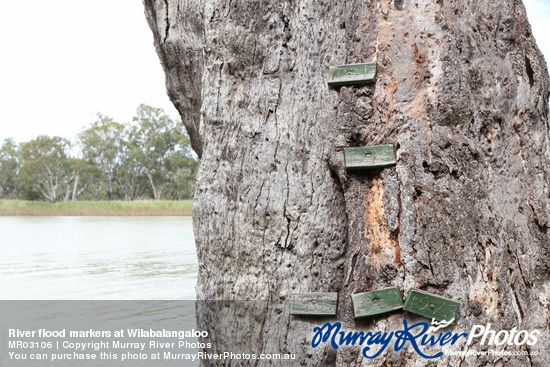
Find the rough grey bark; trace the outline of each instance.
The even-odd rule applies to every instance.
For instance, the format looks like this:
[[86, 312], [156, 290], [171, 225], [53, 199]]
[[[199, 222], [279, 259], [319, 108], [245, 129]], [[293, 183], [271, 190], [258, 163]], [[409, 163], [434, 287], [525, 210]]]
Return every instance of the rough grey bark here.
[[[361, 365], [424, 366], [427, 362], [410, 351], [392, 352], [372, 361], [363, 359], [357, 348], [311, 348], [309, 342], [314, 321], [289, 316], [287, 300], [291, 292], [340, 291], [339, 317], [348, 329], [393, 330], [401, 328], [401, 312], [356, 322], [353, 318], [349, 294], [396, 285], [406, 294], [412, 286], [462, 301], [457, 328], [468, 333], [473, 325], [491, 323], [493, 329], [538, 329], [543, 332], [540, 343], [527, 349], [540, 355], [528, 357], [443, 357], [432, 363], [467, 366], [544, 365], [550, 358], [549, 326], [550, 265], [548, 75], [545, 63], [534, 41], [522, 1], [392, 0], [309, 1], [145, 0], [146, 13], [166, 75], [167, 89], [191, 135], [193, 147], [201, 157], [193, 211], [199, 266], [198, 299], [264, 300], [253, 305], [220, 309], [207, 304], [199, 306], [199, 328], [218, 331], [220, 348], [229, 346], [255, 352], [295, 352], [302, 366], [357, 366]], [[394, 143], [398, 166], [368, 173], [345, 173], [343, 147]], [[328, 88], [326, 77], [329, 65], [377, 61], [380, 76], [374, 85]]]

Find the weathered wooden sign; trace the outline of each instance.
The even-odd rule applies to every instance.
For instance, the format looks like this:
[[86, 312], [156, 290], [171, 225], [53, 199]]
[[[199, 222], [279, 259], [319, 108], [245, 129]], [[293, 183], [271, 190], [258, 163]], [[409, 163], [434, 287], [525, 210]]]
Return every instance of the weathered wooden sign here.
[[364, 293], [351, 295], [355, 318], [370, 316], [397, 310], [403, 308], [403, 303], [401, 294], [397, 286]]
[[461, 303], [453, 300], [416, 289], [411, 289], [409, 292], [404, 305], [404, 310], [423, 316], [441, 321], [449, 321], [455, 319], [459, 310]]
[[297, 293], [291, 295], [291, 315], [336, 315], [337, 311], [338, 293]]
[[337, 86], [359, 84], [374, 82], [376, 80], [377, 70], [377, 63], [367, 63], [365, 64], [353, 64], [330, 67], [329, 72], [328, 84], [332, 86]]
[[394, 152], [393, 145], [384, 145], [380, 146], [371, 146], [367, 147], [345, 148], [344, 151], [346, 169], [350, 170], [357, 169], [366, 169], [379, 168], [391, 166], [396, 164], [395, 156]]

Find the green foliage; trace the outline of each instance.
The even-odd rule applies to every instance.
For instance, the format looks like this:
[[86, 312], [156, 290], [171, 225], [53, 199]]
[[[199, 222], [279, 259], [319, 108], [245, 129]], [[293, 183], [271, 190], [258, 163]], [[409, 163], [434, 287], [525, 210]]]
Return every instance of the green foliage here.
[[15, 142], [10, 138], [5, 139], [0, 150], [0, 198], [3, 198], [10, 193], [16, 191], [17, 177], [19, 171], [18, 148]]
[[71, 144], [68, 140], [60, 137], [49, 137], [44, 135], [22, 144], [20, 153], [21, 161], [21, 168], [19, 180], [22, 185], [30, 190], [39, 191], [49, 202], [56, 202], [63, 191], [65, 184], [66, 186], [65, 177], [68, 167], [68, 156], [67, 154]]
[[114, 121], [110, 118], [98, 112], [96, 121], [88, 128], [83, 130], [78, 136], [78, 142], [84, 159], [98, 168], [101, 173], [100, 180], [106, 185], [107, 195], [110, 201], [113, 197], [113, 184], [118, 169], [121, 164], [121, 155], [123, 142], [122, 137], [125, 126]]
[[171, 157], [183, 151], [179, 144], [182, 132], [178, 131], [177, 124], [164, 114], [162, 109], [155, 108], [142, 104], [137, 108], [137, 114], [134, 118], [135, 125], [131, 128], [130, 135], [132, 143], [135, 148], [135, 157], [140, 166], [143, 167], [144, 172], [151, 186], [154, 200], [159, 200], [163, 192], [165, 184], [170, 180], [169, 173], [170, 163]]
[[[180, 200], [192, 198], [195, 178], [199, 163], [191, 149], [189, 138], [185, 132], [182, 124], [169, 118], [163, 110], [143, 104], [138, 107], [133, 123], [122, 124], [105, 115], [98, 113], [95, 121], [78, 135], [75, 147], [66, 139], [59, 137], [40, 136], [19, 146], [11, 139], [6, 139], [0, 150], [0, 199], [9, 195], [17, 195], [27, 200], [46, 200], [50, 202], [84, 200], [120, 200], [131, 201], [150, 198], [157, 200], [164, 198], [172, 200]], [[80, 158], [70, 155], [78, 150]]]
[[195, 186], [195, 179], [199, 164], [199, 161], [191, 157], [184, 156], [180, 154], [176, 154], [171, 156], [168, 163], [170, 173], [169, 180], [166, 185], [166, 198], [174, 200], [180, 200], [192, 197]]
[[23, 197], [24, 200], [29, 201], [36, 201], [40, 199], [41, 199], [42, 195], [38, 192], [37, 191], [29, 190], [30, 191], [26, 191]]

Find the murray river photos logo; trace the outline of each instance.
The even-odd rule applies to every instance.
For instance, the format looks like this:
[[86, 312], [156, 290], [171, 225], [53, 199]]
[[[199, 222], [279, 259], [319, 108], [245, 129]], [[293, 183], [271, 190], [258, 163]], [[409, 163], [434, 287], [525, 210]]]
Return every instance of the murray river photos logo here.
[[469, 333], [440, 332], [436, 334], [438, 330], [450, 325], [454, 320], [438, 322], [433, 319], [431, 327], [427, 322], [420, 322], [410, 325], [404, 318], [402, 330], [388, 332], [356, 331], [341, 331], [342, 325], [338, 322], [332, 324], [328, 322], [321, 327], [313, 328], [314, 335], [311, 344], [314, 349], [322, 343], [330, 342], [331, 347], [336, 350], [345, 345], [362, 346], [362, 355], [366, 358], [372, 359], [378, 357], [392, 344], [395, 351], [408, 348], [407, 341], [415, 352], [422, 357], [428, 359], [438, 358], [443, 355], [442, 351], [432, 355], [424, 354], [421, 347], [453, 345], [462, 338], [467, 339], [466, 346], [480, 339], [480, 345], [497, 346], [506, 344], [519, 346], [525, 344], [532, 346], [538, 342], [539, 330], [530, 331], [517, 329], [496, 331], [491, 329], [491, 324], [483, 325], [474, 325]]

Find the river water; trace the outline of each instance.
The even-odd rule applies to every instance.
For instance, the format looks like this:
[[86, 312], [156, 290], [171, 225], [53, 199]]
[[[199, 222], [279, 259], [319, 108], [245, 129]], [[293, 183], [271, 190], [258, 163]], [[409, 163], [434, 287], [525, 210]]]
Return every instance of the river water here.
[[[117, 330], [142, 329], [187, 331], [195, 329], [195, 287], [197, 276], [197, 261], [190, 217], [0, 217], [0, 367], [39, 367], [100, 366], [121, 365], [120, 358], [137, 354], [135, 349], [115, 348], [114, 341], [149, 343], [149, 339], [124, 337], [110, 338], [11, 338], [8, 330], [55, 330], [106, 331], [112, 333]], [[155, 355], [169, 350], [147, 348], [138, 351], [146, 358], [124, 362], [124, 366], [198, 366], [198, 361], [180, 361], [164, 360], [153, 363], [150, 359]], [[65, 342], [101, 342], [110, 342], [108, 347], [84, 351], [95, 355], [98, 360], [76, 362], [74, 353], [84, 353], [68, 346], [64, 348]], [[9, 343], [14, 341], [39, 342], [40, 349], [32, 350], [11, 347]], [[184, 339], [193, 346], [172, 349], [178, 353], [196, 353], [198, 338], [193, 337]], [[48, 362], [33, 360], [33, 352], [47, 357]], [[161, 341], [180, 343], [181, 339], [156, 338]], [[68, 359], [53, 362], [54, 354]], [[118, 361], [110, 360], [118, 356]]]
[[195, 287], [197, 275], [197, 261], [194, 243], [191, 217], [0, 217], [0, 300], [191, 300], [195, 298]]

